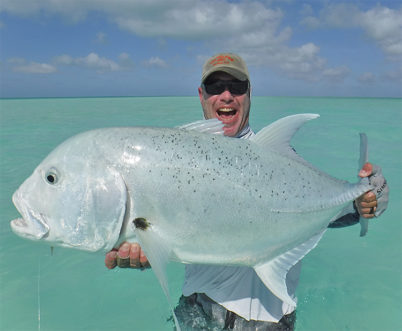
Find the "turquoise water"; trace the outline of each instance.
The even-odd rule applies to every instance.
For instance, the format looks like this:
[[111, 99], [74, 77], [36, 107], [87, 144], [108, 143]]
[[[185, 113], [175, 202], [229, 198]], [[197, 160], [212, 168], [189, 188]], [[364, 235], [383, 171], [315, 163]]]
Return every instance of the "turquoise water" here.
[[[172, 324], [166, 321], [170, 314], [167, 302], [152, 271], [117, 270], [109, 271], [103, 266], [103, 254], [92, 254], [56, 247], [52, 256], [48, 245], [24, 240], [12, 234], [8, 221], [19, 216], [11, 201], [12, 194], [45, 156], [62, 141], [76, 133], [93, 128], [112, 126], [173, 126], [200, 119], [201, 113], [198, 97], [176, 97], [138, 98], [0, 99], [1, 148], [0, 170], [0, 330], [172, 330]], [[365, 238], [359, 238], [359, 226], [329, 230], [316, 248], [304, 260], [300, 284], [297, 292], [299, 300], [297, 315], [296, 330], [402, 330], [402, 285], [402, 175], [402, 99], [395, 99], [253, 97], [251, 125], [256, 130], [285, 115], [306, 112], [320, 113], [321, 117], [302, 128], [293, 141], [293, 145], [302, 156], [331, 175], [352, 181], [356, 178], [359, 141], [358, 132], [366, 132], [369, 139], [370, 161], [381, 165], [391, 188], [390, 208], [380, 219], [370, 222], [369, 233]], [[183, 279], [183, 265], [169, 264], [168, 275], [174, 302], [178, 300]]]

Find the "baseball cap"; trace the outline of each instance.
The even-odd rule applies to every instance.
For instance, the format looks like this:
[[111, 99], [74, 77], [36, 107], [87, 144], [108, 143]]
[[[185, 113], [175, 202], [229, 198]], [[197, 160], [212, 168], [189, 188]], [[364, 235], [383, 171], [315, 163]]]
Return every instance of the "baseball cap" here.
[[201, 82], [203, 83], [206, 79], [209, 76], [213, 73], [219, 71], [225, 72], [229, 74], [239, 80], [244, 81], [249, 80], [249, 73], [245, 61], [239, 56], [235, 54], [231, 53], [220, 53], [213, 56], [207, 60], [204, 64], [202, 74]]

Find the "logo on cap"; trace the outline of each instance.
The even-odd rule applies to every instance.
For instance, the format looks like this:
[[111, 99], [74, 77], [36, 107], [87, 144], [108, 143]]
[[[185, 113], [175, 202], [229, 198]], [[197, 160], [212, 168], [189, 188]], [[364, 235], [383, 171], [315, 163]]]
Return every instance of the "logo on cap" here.
[[211, 60], [209, 64], [212, 66], [214, 66], [224, 64], [231, 64], [229, 63], [234, 61], [234, 59], [233, 58], [227, 55], [218, 55], [220, 56], [216, 56], [215, 58]]

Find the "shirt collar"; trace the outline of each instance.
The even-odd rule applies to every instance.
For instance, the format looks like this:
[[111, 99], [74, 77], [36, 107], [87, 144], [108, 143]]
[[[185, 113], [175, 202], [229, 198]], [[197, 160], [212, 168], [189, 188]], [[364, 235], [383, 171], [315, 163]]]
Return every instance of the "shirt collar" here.
[[249, 138], [249, 137], [254, 135], [254, 133], [251, 129], [249, 125], [248, 124], [234, 137], [236, 138], [245, 139]]

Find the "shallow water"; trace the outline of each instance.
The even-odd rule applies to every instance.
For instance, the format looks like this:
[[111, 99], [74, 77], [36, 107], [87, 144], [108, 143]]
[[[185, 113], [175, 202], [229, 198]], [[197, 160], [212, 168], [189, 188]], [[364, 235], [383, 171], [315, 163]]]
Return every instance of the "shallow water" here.
[[[161, 97], [153, 98], [0, 99], [0, 172], [0, 330], [172, 330], [172, 323], [167, 321], [170, 315], [168, 304], [152, 271], [117, 270], [109, 271], [103, 266], [103, 254], [92, 254], [56, 247], [52, 256], [48, 245], [23, 240], [12, 233], [8, 221], [19, 216], [11, 201], [12, 194], [45, 156], [62, 141], [76, 133], [97, 127], [146, 125], [155, 126], [173, 126], [200, 119], [201, 113], [198, 97]], [[359, 143], [358, 132], [366, 132], [369, 139], [370, 161], [381, 165], [391, 188], [390, 205], [386, 213], [377, 220], [370, 222], [368, 236], [359, 239], [359, 226], [329, 230], [316, 248], [304, 259], [300, 284], [297, 292], [299, 300], [297, 315], [296, 330], [400, 330], [402, 325], [402, 246], [401, 179], [402, 153], [402, 99], [394, 99], [253, 97], [251, 124], [256, 131], [274, 120], [287, 115], [305, 112], [318, 113], [322, 116], [303, 127], [292, 142], [299, 154], [324, 171], [339, 178], [355, 181], [356, 177]], [[177, 303], [183, 279], [183, 265], [170, 263], [168, 273], [173, 300]]]

